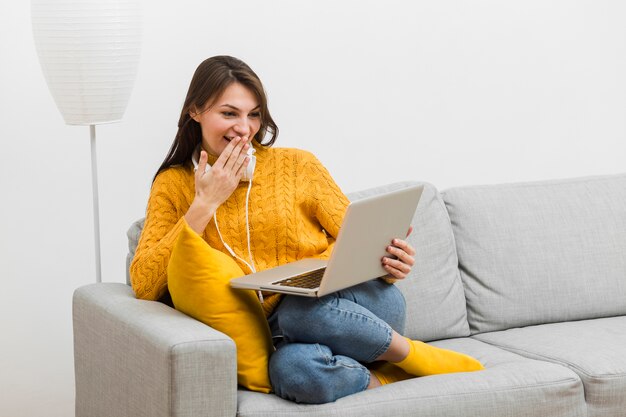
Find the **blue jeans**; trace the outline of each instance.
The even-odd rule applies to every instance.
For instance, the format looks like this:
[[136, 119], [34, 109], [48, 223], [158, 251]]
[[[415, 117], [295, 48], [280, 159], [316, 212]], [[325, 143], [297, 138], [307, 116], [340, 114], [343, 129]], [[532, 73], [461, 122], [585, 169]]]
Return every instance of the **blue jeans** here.
[[344, 396], [365, 390], [369, 386], [370, 372], [362, 363], [370, 363], [387, 350], [391, 342], [392, 329], [403, 334], [405, 319], [405, 299], [397, 287], [377, 279], [319, 298], [311, 298], [296, 296], [285, 296], [276, 309], [268, 319], [276, 349], [270, 359], [269, 368], [270, 379], [275, 393], [283, 398], [301, 403], [322, 403], [331, 402]]

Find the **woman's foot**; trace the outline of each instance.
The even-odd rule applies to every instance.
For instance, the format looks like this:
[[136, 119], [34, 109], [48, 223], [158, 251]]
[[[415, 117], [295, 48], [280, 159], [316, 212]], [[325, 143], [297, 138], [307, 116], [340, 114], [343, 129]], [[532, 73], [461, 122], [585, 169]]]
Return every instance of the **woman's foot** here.
[[[371, 375], [370, 382], [370, 386], [368, 389], [412, 378], [414, 378], [414, 376], [405, 372], [400, 368], [388, 362], [377, 362], [368, 365]], [[372, 386], [372, 380], [375, 380], [375, 386]]]
[[460, 372], [469, 372], [483, 370], [483, 365], [477, 360], [469, 355], [429, 345], [420, 341], [406, 339], [409, 343], [409, 353], [403, 360], [393, 363], [398, 367], [410, 374], [417, 376], [422, 376]]

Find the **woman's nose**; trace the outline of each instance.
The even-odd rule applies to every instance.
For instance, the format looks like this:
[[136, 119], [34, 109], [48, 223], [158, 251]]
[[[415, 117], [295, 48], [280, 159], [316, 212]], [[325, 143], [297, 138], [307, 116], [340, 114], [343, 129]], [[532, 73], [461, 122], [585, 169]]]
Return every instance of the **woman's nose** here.
[[248, 136], [250, 132], [250, 127], [249, 122], [245, 119], [238, 121], [236, 125], [234, 127], [235, 132], [240, 136]]

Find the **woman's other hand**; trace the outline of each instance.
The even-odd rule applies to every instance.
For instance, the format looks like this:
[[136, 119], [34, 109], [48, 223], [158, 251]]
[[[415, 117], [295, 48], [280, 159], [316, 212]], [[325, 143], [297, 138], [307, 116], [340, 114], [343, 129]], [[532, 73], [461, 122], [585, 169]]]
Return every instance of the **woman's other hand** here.
[[198, 167], [195, 173], [195, 197], [185, 217], [191, 228], [199, 234], [203, 232], [219, 206], [230, 197], [239, 183], [249, 162], [247, 151], [249, 147], [248, 138], [237, 136], [231, 140], [209, 171], [205, 172], [208, 158], [207, 153], [203, 150], [200, 155]]
[[209, 171], [205, 173], [208, 158], [206, 151], [201, 151], [200, 158], [197, 171], [195, 173], [195, 199], [200, 199], [205, 204], [218, 207], [229, 198], [239, 183], [249, 161], [247, 151], [249, 147], [248, 138], [236, 136], [228, 145], [220, 155]]
[[[392, 256], [386, 256], [382, 258], [382, 264], [384, 269], [390, 274], [392, 278], [403, 279], [409, 274], [415, 262], [415, 250], [409, 243], [402, 239], [397, 238], [392, 240], [391, 245], [387, 247], [387, 252]], [[408, 237], [412, 231], [412, 227], [410, 227], [406, 237]]]

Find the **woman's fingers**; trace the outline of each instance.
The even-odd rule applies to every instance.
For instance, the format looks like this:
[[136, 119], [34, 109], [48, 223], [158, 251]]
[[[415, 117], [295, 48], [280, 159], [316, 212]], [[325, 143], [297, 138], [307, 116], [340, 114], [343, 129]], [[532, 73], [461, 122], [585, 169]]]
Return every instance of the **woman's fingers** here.
[[396, 279], [403, 279], [410, 273], [410, 268], [405, 264], [396, 260], [389, 258], [385, 257], [383, 260], [383, 268]]
[[205, 173], [207, 164], [208, 164], [208, 157], [207, 153], [203, 150], [200, 152], [200, 156], [198, 164], [198, 168], [196, 172], [196, 177], [198, 178], [202, 177]]
[[412, 265], [414, 261], [413, 256], [415, 256], [415, 250], [407, 241], [400, 239], [395, 239], [391, 242], [391, 246], [387, 246], [387, 252]]
[[250, 160], [248, 153], [248, 151], [251, 145], [247, 143], [247, 139], [244, 137], [245, 142], [245, 146], [242, 147], [237, 158], [233, 168], [235, 171], [238, 180], [242, 177], [248, 164]]
[[236, 137], [230, 141], [226, 147], [219, 156], [213, 166], [213, 167], [218, 169], [223, 168], [226, 164], [234, 148], [239, 142], [240, 138]]
[[392, 241], [392, 245], [396, 247], [401, 249], [411, 256], [415, 255], [415, 251], [413, 247], [405, 240], [396, 238]]
[[394, 259], [389, 257], [384, 257], [383, 259], [383, 263], [384, 265], [388, 265], [405, 273], [409, 273], [411, 269], [411, 265], [398, 259]]
[[246, 170], [249, 163], [250, 159], [246, 154], [242, 154], [243, 160], [243, 161], [236, 173], [236, 177], [239, 179], [242, 177]]
[[232, 139], [224, 149], [219, 156], [212, 167], [220, 169], [228, 167], [229, 162], [232, 164], [231, 157], [235, 157], [235, 160], [239, 153], [240, 152], [236, 152], [238, 146], [243, 147], [245, 143], [244, 139], [238, 136]]
[[[231, 140], [212, 166], [212, 175], [203, 181], [208, 183], [215, 181], [219, 183], [228, 184], [229, 188], [236, 186], [239, 182], [245, 171], [247, 155], [247, 149], [250, 145], [247, 142], [247, 138], [237, 136]], [[201, 167], [207, 164], [201, 164], [203, 152], [202, 150], [198, 170], [204, 173]], [[197, 181], [202, 179], [202, 175], [196, 177]], [[205, 161], [209, 158], [206, 156]]]
[[[414, 248], [407, 242], [401, 239], [394, 239], [391, 245], [387, 247], [387, 252], [391, 254], [394, 257], [383, 257], [382, 262], [384, 268], [396, 278], [401, 279], [405, 278], [410, 273], [411, 269], [415, 262], [414, 256], [415, 252]], [[412, 231], [409, 228], [409, 233]]]
[[[233, 141], [236, 141], [234, 147], [230, 149], [228, 153], [225, 157], [227, 158], [224, 164], [224, 169], [228, 171], [237, 172], [243, 162], [246, 155], [246, 151], [249, 146], [247, 143], [247, 138], [243, 137], [236, 137], [229, 143], [229, 147]], [[227, 150], [226, 148], [222, 154], [226, 154]]]

